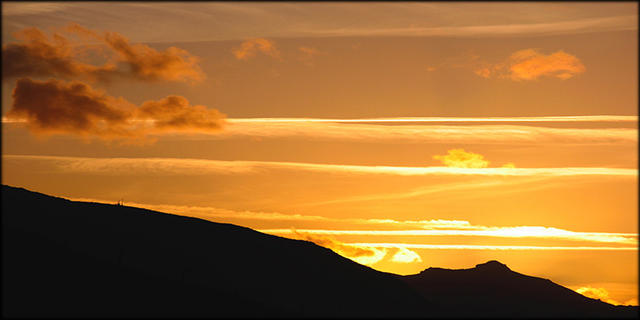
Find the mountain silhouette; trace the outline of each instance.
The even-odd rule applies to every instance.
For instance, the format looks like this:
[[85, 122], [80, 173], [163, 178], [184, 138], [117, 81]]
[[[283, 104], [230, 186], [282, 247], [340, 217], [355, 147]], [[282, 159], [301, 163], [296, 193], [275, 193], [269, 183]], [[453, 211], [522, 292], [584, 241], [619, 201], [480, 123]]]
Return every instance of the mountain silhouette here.
[[504, 316], [526, 317], [535, 316], [605, 317], [610, 318], [637, 317], [639, 308], [615, 306], [583, 296], [548, 280], [522, 275], [495, 261], [477, 265], [474, 269], [456, 270], [430, 268], [416, 275], [403, 276], [377, 271], [349, 260], [327, 249], [306, 241], [288, 239], [262, 233], [243, 227], [125, 206], [73, 201], [2, 185], [2, 313], [7, 317], [248, 317], [481, 317]]
[[546, 279], [524, 275], [510, 270], [506, 265], [496, 261], [490, 261], [485, 263], [477, 265], [473, 268], [456, 270], [437, 268], [429, 268], [415, 275], [399, 277], [404, 281], [423, 294], [426, 300], [448, 310], [456, 310], [456, 316], [472, 317], [480, 315], [484, 317], [507, 317], [511, 318], [532, 317], [612, 317], [612, 310], [618, 309], [619, 316], [638, 317], [638, 308], [622, 306], [613, 306], [607, 303], [589, 298]]

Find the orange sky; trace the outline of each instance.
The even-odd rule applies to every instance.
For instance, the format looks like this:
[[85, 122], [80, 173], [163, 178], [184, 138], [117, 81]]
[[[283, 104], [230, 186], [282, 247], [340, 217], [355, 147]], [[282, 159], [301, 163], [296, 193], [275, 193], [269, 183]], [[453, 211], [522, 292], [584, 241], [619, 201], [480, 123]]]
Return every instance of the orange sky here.
[[614, 303], [637, 303], [638, 126], [637, 3], [197, 3], [3, 2], [2, 155], [2, 183], [74, 199], [126, 204], [246, 226], [269, 233], [313, 241], [375, 269], [402, 274], [414, 274], [428, 267], [466, 268], [495, 258], [518, 272], [546, 278], [580, 292]]

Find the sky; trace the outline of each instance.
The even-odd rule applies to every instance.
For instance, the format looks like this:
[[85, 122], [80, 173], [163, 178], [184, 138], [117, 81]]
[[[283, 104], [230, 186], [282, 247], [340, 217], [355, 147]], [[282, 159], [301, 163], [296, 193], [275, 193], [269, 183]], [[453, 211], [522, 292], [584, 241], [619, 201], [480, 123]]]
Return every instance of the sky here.
[[411, 275], [429, 267], [467, 268], [496, 259], [519, 273], [546, 278], [586, 295], [613, 303], [638, 305], [638, 6], [632, 2], [370, 2], [181, 2], [2, 2], [2, 183], [75, 200], [117, 203], [240, 225], [270, 234], [311, 241], [377, 270]]

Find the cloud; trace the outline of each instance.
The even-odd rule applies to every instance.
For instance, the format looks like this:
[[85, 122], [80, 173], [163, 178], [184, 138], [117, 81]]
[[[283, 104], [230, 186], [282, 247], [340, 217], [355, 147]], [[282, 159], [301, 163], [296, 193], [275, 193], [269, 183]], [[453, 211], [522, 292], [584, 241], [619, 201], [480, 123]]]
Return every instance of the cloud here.
[[535, 80], [541, 77], [553, 77], [565, 80], [585, 72], [586, 68], [578, 58], [561, 50], [548, 55], [539, 52], [534, 49], [526, 49], [514, 52], [506, 62], [490, 65], [485, 64], [473, 71], [478, 75], [484, 78], [490, 78], [494, 77], [501, 78], [506, 78], [517, 81], [528, 80]]
[[[236, 161], [214, 160], [179, 158], [94, 158], [72, 157], [20, 155], [3, 155], [3, 158], [12, 159], [50, 161], [59, 165], [61, 170], [70, 170], [78, 172], [94, 173], [107, 172], [111, 174], [122, 173], [128, 173], [133, 168], [139, 173], [152, 172], [156, 173], [160, 170], [167, 174], [195, 175], [223, 173], [228, 174], [247, 174], [269, 170], [286, 170], [341, 174], [380, 174], [406, 176], [441, 175], [513, 176], [518, 177], [528, 176], [539, 177], [557, 177], [570, 176], [601, 175], [638, 178], [638, 169], [584, 167], [538, 168], [478, 168], [424, 167], [398, 167], [302, 163], [298, 162], [256, 161]], [[459, 187], [459, 184], [453, 184], [451, 188]]]
[[280, 54], [273, 41], [267, 39], [261, 38], [257, 38], [251, 39], [245, 41], [241, 44], [240, 48], [236, 48], [232, 51], [235, 57], [239, 60], [247, 60], [256, 56], [256, 53], [260, 52], [271, 57], [279, 59], [280, 58]]
[[491, 25], [480, 25], [460, 26], [442, 25], [431, 27], [410, 27], [402, 26], [382, 28], [360, 27], [352, 27], [348, 26], [337, 28], [311, 29], [307, 31], [311, 36], [323, 37], [374, 36], [404, 36], [427, 37], [494, 37], [520, 35], [524, 36], [531, 35], [549, 35], [572, 34], [588, 32], [606, 31], [637, 30], [638, 15], [619, 15], [621, 16], [601, 17], [569, 20], [554, 22], [545, 22], [521, 24], [508, 23]]
[[185, 50], [175, 47], [170, 47], [163, 51], [158, 51], [146, 45], [140, 44], [130, 45], [128, 39], [117, 33], [113, 32], [109, 32], [105, 35], [104, 40], [113, 50], [119, 54], [120, 60], [129, 66], [131, 74], [138, 79], [156, 81], [156, 80], [175, 81], [200, 81], [204, 79], [204, 75], [198, 65], [199, 59], [191, 55]]
[[77, 61], [78, 51], [67, 38], [55, 32], [51, 41], [44, 33], [36, 28], [28, 28], [16, 33], [15, 37], [23, 41], [22, 43], [10, 43], [2, 46], [2, 74], [3, 78], [26, 76], [51, 76], [71, 78], [83, 76], [91, 79], [95, 79], [105, 74], [116, 72], [116, 66], [107, 62], [104, 66], [96, 66]]
[[433, 158], [437, 160], [441, 160], [447, 167], [462, 168], [484, 168], [488, 167], [489, 161], [484, 160], [482, 155], [471, 152], [467, 152], [462, 149], [453, 149], [448, 151], [448, 155], [443, 156], [439, 155], [435, 155]]
[[[118, 33], [112, 32], [107, 32], [103, 35], [76, 24], [70, 24], [60, 32], [54, 32], [50, 38], [37, 28], [29, 28], [19, 31], [14, 35], [22, 42], [14, 42], [4, 45], [2, 49], [3, 73], [3, 78], [32, 76], [45, 77], [82, 78], [93, 81], [109, 81], [115, 78], [120, 79], [128, 78], [145, 81], [171, 81], [194, 82], [203, 80], [205, 77], [198, 64], [199, 59], [182, 49], [175, 47], [170, 47], [163, 51], [159, 51], [143, 44], [130, 44], [128, 39]], [[102, 65], [98, 66], [80, 61], [91, 51], [103, 53], [106, 45], [107, 61]], [[91, 46], [91, 40], [98, 41], [103, 47]]]
[[307, 47], [303, 46], [298, 48], [299, 54], [299, 55], [298, 59], [307, 65], [312, 66], [314, 65], [314, 57], [322, 53], [315, 48], [313, 47]]
[[485, 67], [485, 68], [478, 69], [474, 71], [476, 74], [484, 78], [488, 78], [490, 77], [492, 72], [491, 71], [489, 68]]
[[18, 80], [12, 95], [14, 100], [11, 108], [7, 114], [7, 118], [25, 118], [28, 126], [33, 131], [39, 133], [61, 133], [90, 134], [103, 136], [114, 135], [127, 136], [131, 134], [127, 128], [128, 123], [133, 115], [133, 106], [122, 98], [114, 98], [81, 82], [73, 82], [67, 83], [56, 80], [51, 80], [43, 82], [23, 78]]
[[[239, 136], [276, 138], [283, 137], [294, 137], [304, 139], [321, 139], [353, 141], [392, 141], [396, 143], [413, 143], [418, 142], [496, 144], [508, 142], [515, 142], [523, 144], [608, 144], [637, 143], [638, 133], [637, 128], [608, 128], [605, 123], [637, 123], [637, 116], [602, 116], [535, 117], [497, 118], [412, 118], [352, 119], [264, 118], [236, 119], [226, 119], [227, 125], [223, 133], [214, 133], [213, 140]], [[597, 124], [598, 128], [552, 128], [539, 126], [549, 122], [580, 122]], [[18, 123], [20, 119], [2, 118], [3, 123]], [[510, 125], [474, 124], [484, 122], [506, 123]], [[454, 125], [441, 125], [442, 122], [461, 123]], [[403, 125], [390, 126], [385, 123], [395, 123]], [[512, 123], [524, 123], [527, 125], [517, 125]]]
[[407, 263], [422, 262], [422, 260], [420, 256], [415, 252], [406, 248], [402, 247], [393, 255], [391, 261], [399, 263]]
[[[324, 139], [339, 139], [349, 141], [392, 141], [396, 143], [419, 142], [485, 144], [503, 143], [507, 141], [525, 144], [568, 144], [637, 143], [638, 131], [634, 128], [558, 128], [542, 127], [535, 121], [529, 125], [501, 124], [474, 125], [475, 122], [491, 122], [491, 120], [480, 118], [479, 121], [470, 120], [471, 124], [442, 125], [438, 122], [448, 122], [444, 119], [423, 119], [427, 121], [408, 119], [385, 119], [368, 121], [364, 119], [346, 119], [342, 120], [322, 119], [229, 119], [229, 125], [223, 135], [217, 137], [231, 136], [288, 137]], [[518, 122], [515, 118], [496, 121], [509, 123]], [[396, 122], [403, 125], [383, 125], [387, 122]], [[450, 122], [466, 122], [454, 119]]]
[[14, 2], [7, 2], [2, 4], [2, 12], [3, 16], [19, 16], [45, 13], [61, 11], [65, 9], [69, 4], [63, 3], [45, 3], [47, 2], [38, 3], [22, 2], [24, 3]]
[[[490, 237], [513, 238], [539, 238], [556, 239], [602, 243], [612, 243], [630, 245], [637, 245], [638, 238], [637, 234], [625, 233], [585, 232], [575, 232], [551, 227], [533, 226], [499, 227], [495, 227], [476, 225], [469, 225], [459, 230], [456, 226], [423, 230], [337, 230], [315, 229], [298, 229], [297, 232], [303, 232], [307, 234], [320, 235], [359, 235], [392, 236], [473, 236]], [[292, 231], [288, 229], [265, 229], [260, 231], [267, 233], [287, 234]]]
[[638, 116], [602, 115], [589, 115], [583, 116], [577, 115], [575, 116], [555, 116], [521, 117], [411, 117], [389, 118], [370, 118], [348, 119], [299, 118], [237, 118], [232, 120], [238, 123], [336, 123], [403, 123], [407, 122], [414, 123], [462, 122], [529, 122], [533, 123], [540, 122], [638, 122]]
[[144, 119], [153, 120], [156, 128], [160, 130], [203, 132], [211, 131], [216, 132], [223, 127], [225, 115], [214, 109], [209, 109], [204, 106], [199, 105], [191, 106], [186, 98], [179, 96], [172, 95], [157, 101], [149, 101], [143, 102], [137, 112], [139, 119]]
[[425, 249], [448, 250], [540, 250], [567, 251], [571, 250], [580, 251], [587, 251], [591, 250], [596, 251], [637, 251], [638, 247], [612, 247], [590, 246], [545, 246], [495, 245], [469, 245], [447, 244], [426, 244], [404, 243], [344, 243], [348, 245], [363, 246], [374, 248], [406, 248]]
[[609, 297], [609, 293], [606, 289], [602, 288], [597, 288], [586, 286], [587, 287], [582, 287], [575, 290], [577, 292], [587, 297], [600, 300], [614, 305], [638, 305], [637, 299], [631, 299], [623, 303], [617, 301]]
[[365, 246], [348, 245], [338, 241], [330, 237], [314, 235], [306, 233], [299, 232], [294, 229], [291, 229], [291, 238], [309, 241], [332, 250], [339, 254], [359, 263], [367, 265], [371, 265], [376, 263], [383, 259], [386, 254], [386, 250], [384, 249], [369, 248]]
[[543, 76], [547, 76], [556, 77], [564, 80], [571, 78], [576, 75], [585, 72], [586, 68], [578, 58], [572, 55], [568, 54], [561, 50], [549, 55], [539, 53], [533, 49], [526, 49], [515, 53], [510, 57], [511, 63], [510, 68], [512, 80], [533, 80]]
[[[404, 220], [353, 218], [332, 218], [320, 216], [293, 214], [287, 214], [276, 212], [237, 211], [219, 208], [191, 206], [150, 204], [131, 202], [127, 202], [127, 205], [199, 218], [217, 222], [227, 222], [234, 219], [266, 221], [276, 221], [301, 222], [305, 223], [316, 222], [324, 226], [328, 223], [334, 223], [342, 228], [349, 225], [362, 225], [381, 226], [387, 228], [398, 228], [417, 227], [421, 230], [392, 229], [382, 230], [361, 230], [291, 229], [255, 229], [264, 233], [297, 237], [304, 240], [313, 239], [320, 245], [327, 246], [333, 244], [345, 244], [327, 236], [353, 235], [362, 236], [453, 236], [457, 237], [471, 236], [509, 238], [533, 238], [566, 240], [628, 245], [635, 246], [613, 247], [594, 247], [578, 246], [574, 247], [518, 246], [486, 246], [410, 244], [404, 247], [400, 244], [379, 243], [364, 247], [364, 251], [352, 249], [345, 249], [348, 254], [357, 255], [366, 254], [368, 247], [439, 249], [480, 249], [523, 250], [637, 250], [637, 233], [577, 232], [550, 227], [534, 226], [500, 227], [477, 225], [472, 225], [468, 221], [435, 219], [429, 220]], [[103, 200], [79, 198], [74, 198], [73, 201], [83, 201], [107, 203], [114, 203], [116, 200]], [[402, 251], [408, 256], [413, 255]]]
[[185, 98], [178, 96], [169, 96], [158, 101], [148, 101], [137, 107], [123, 98], [114, 98], [79, 81], [66, 82], [58, 80], [38, 81], [25, 78], [17, 80], [12, 96], [14, 101], [7, 115], [7, 119], [23, 119], [30, 130], [37, 134], [78, 134], [86, 137], [94, 136], [106, 139], [121, 138], [138, 138], [145, 135], [172, 132], [204, 132], [219, 131], [224, 123], [224, 115], [214, 109], [208, 109], [203, 106], [192, 106]]

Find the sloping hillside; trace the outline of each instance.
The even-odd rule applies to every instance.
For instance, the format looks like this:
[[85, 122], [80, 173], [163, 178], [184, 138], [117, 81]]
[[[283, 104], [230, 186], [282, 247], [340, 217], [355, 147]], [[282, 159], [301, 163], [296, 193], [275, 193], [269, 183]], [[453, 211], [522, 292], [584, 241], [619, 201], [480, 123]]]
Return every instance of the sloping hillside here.
[[419, 295], [391, 274], [379, 272], [342, 257], [327, 249], [308, 242], [276, 237], [234, 225], [217, 223], [130, 207], [92, 203], [74, 202], [4, 185], [2, 191], [3, 255], [3, 314], [9, 316], [83, 316], [87, 315], [210, 316], [378, 316], [383, 317], [421, 314], [428, 309]]

